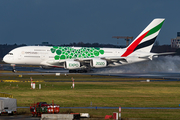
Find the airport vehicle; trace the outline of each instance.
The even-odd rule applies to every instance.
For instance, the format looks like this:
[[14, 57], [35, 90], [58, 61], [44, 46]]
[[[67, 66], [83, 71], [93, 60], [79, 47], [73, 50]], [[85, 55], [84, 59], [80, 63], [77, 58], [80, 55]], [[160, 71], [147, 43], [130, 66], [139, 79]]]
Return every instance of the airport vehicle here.
[[16, 113], [17, 109], [17, 100], [16, 99], [10, 98], [0, 97], [0, 115], [3, 114], [14, 115], [12, 114]]
[[52, 104], [48, 104], [45, 102], [37, 102], [36, 104], [32, 104], [30, 107], [30, 111], [33, 117], [34, 116], [41, 116], [42, 113], [47, 113], [52, 114], [56, 113], [55, 114], [59, 113], [59, 105]]
[[[4, 62], [9, 63], [13, 65], [18, 64], [33, 65], [37, 65], [42, 66], [42, 68], [58, 67], [68, 69], [70, 73], [82, 72], [86, 72], [90, 70], [92, 68], [96, 68], [111, 67], [130, 64], [133, 63], [140, 62], [148, 60], [151, 60], [159, 55], [166, 54], [170, 54], [168, 53], [152, 53], [150, 52], [156, 38], [160, 31], [165, 19], [159, 18], [157, 18], [152, 21], [135, 39], [127, 48], [105, 48], [83, 47], [76, 47], [54, 46], [28, 46], [16, 48], [9, 52], [3, 59]], [[13, 68], [13, 71], [15, 71], [15, 68]]]

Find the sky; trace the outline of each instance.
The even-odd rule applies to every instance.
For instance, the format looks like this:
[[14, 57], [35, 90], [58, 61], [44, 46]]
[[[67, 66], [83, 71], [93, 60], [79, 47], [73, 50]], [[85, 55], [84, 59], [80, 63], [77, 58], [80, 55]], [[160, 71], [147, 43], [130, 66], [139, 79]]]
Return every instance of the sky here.
[[155, 18], [165, 18], [165, 21], [159, 34], [156, 40], [158, 41], [160, 45], [167, 45], [171, 44], [171, 39], [176, 38], [178, 30], [180, 31], [180, 0], [0, 0], [0, 44], [25, 44], [30, 45], [39, 44], [43, 42], [48, 42], [51, 44], [57, 45], [82, 42], [85, 43], [116, 44], [121, 45], [126, 45], [125, 40], [112, 38], [112, 36], [130, 36], [137, 37], [140, 32]]

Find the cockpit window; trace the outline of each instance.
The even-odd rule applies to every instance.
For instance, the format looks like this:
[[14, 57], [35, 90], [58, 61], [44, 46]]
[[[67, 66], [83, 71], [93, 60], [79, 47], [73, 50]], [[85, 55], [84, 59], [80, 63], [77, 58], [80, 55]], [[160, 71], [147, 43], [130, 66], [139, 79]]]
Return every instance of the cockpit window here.
[[8, 53], [8, 55], [13, 55], [13, 53]]

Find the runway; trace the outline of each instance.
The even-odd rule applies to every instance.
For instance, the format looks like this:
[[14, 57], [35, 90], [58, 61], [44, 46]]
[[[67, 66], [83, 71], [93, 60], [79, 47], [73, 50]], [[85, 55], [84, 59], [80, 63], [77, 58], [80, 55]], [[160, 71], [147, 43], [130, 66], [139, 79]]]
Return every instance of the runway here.
[[180, 78], [180, 73], [166, 72], [151, 72], [153, 73], [149, 72], [151, 73], [90, 73], [93, 75], [98, 75], [113, 76], [121, 77], [130, 78], [155, 78], [170, 79], [174, 79], [179, 80]]
[[[68, 70], [63, 69], [59, 68], [49, 69], [44, 69], [37, 67], [25, 67], [17, 66], [16, 68], [18, 72], [16, 73], [11, 72], [5, 73], [0, 73], [0, 75], [54, 75], [56, 73], [60, 73], [61, 75], [76, 74], [88, 75], [92, 75], [97, 76], [95, 75], [110, 76], [114, 77], [129, 78], [153, 78], [164, 79], [164, 81], [179, 81], [180, 79], [180, 73], [178, 72], [145, 72], [137, 73], [133, 72], [125, 73], [115, 73], [103, 72], [96, 71], [89, 73], [68, 73]], [[12, 69], [12, 67], [10, 65], [6, 64], [0, 64], [0, 70], [11, 71]], [[27, 71], [25, 72], [20, 72], [22, 71]]]

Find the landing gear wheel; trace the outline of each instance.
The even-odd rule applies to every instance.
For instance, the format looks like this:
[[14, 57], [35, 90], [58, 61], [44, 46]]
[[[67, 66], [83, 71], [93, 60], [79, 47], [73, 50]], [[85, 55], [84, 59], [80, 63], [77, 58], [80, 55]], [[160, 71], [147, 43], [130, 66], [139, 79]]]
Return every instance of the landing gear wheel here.
[[69, 73], [76, 73], [78, 71], [74, 70], [69, 70]]
[[14, 69], [11, 71], [15, 73], [18, 72]]
[[13, 73], [17, 72], [15, 69], [15, 64], [11, 64], [12, 68], [13, 68], [12, 72], [15, 72]]
[[87, 70], [69, 70], [69, 73], [87, 73]]

